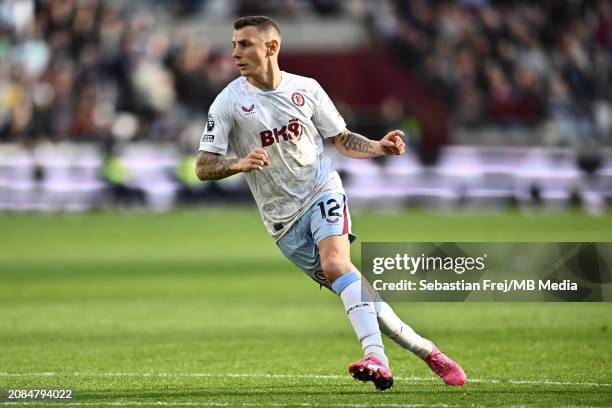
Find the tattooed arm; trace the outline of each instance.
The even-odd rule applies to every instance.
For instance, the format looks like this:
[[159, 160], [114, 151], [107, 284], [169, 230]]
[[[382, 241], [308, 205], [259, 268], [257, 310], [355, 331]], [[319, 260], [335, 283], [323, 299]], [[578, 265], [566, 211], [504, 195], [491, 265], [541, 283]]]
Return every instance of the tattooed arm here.
[[240, 159], [236, 158], [229, 158], [213, 153], [201, 151], [198, 156], [195, 169], [197, 177], [202, 181], [209, 180], [216, 180], [225, 178], [240, 172], [249, 172], [253, 170], [260, 171], [269, 164], [267, 153], [264, 149], [255, 149], [246, 156]]
[[371, 140], [363, 136], [346, 129], [335, 137], [334, 144], [340, 153], [351, 158], [366, 159], [384, 155], [398, 155], [403, 153], [405, 149], [405, 145], [401, 138], [403, 135], [403, 131], [397, 130], [388, 133], [379, 141]]

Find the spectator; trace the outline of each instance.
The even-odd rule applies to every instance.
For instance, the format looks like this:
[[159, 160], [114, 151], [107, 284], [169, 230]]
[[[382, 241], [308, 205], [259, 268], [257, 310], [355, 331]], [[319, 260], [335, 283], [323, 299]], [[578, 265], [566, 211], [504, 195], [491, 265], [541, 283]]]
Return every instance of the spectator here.
[[451, 108], [456, 124], [466, 126], [489, 124], [523, 126], [534, 126], [547, 119], [557, 119], [563, 114], [564, 129], [571, 129], [572, 138], [592, 138], [595, 119], [599, 135], [607, 138], [610, 128], [609, 123], [612, 65], [610, 56], [612, 52], [612, 7], [608, 1], [538, 2], [439, 1], [431, 2], [420, 0], [379, 0], [377, 7], [368, 8], [374, 30], [389, 43], [405, 66], [418, 76], [428, 88]]

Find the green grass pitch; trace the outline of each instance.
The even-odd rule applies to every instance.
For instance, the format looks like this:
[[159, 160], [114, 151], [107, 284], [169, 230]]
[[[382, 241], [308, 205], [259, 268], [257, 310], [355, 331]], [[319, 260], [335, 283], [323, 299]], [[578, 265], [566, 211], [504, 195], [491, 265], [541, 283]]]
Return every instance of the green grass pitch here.
[[[552, 303], [394, 303], [397, 312], [418, 331], [431, 338], [464, 367], [471, 381], [463, 388], [446, 387], [420, 361], [388, 340], [386, 345], [396, 379], [394, 389], [383, 393], [350, 379], [345, 368], [362, 353], [337, 297], [320, 289], [284, 258], [262, 227], [257, 211], [249, 208], [214, 208], [157, 214], [108, 212], [78, 215], [0, 214], [0, 390], [4, 390], [0, 405], [7, 405], [6, 389], [70, 388], [76, 391], [75, 406], [329, 407], [511, 406], [612, 406], [612, 303], [582, 304]], [[522, 215], [516, 212], [446, 214], [409, 210], [394, 214], [354, 213], [353, 228], [363, 241], [612, 241], [612, 214], [593, 218], [578, 212]], [[359, 244], [353, 246], [353, 259], [358, 260]], [[42, 406], [60, 405], [56, 400]]]

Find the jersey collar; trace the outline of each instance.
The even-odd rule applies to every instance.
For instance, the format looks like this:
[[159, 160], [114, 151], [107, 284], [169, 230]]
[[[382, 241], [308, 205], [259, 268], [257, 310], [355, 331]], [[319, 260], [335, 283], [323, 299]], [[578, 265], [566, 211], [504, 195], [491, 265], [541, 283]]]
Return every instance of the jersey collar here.
[[281, 71], [281, 79], [279, 84], [278, 87], [270, 89], [261, 89], [253, 85], [248, 81], [246, 77], [243, 77], [244, 81], [246, 82], [248, 87], [249, 87], [256, 92], [262, 94], [273, 94], [278, 92], [281, 91], [284, 85], [286, 76], [284, 71]]

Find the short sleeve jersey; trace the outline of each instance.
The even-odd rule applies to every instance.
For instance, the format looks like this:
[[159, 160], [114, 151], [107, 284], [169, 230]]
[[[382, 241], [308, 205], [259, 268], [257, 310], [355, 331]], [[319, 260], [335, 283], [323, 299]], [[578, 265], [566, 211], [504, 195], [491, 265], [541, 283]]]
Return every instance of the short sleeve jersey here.
[[266, 149], [270, 163], [261, 171], [246, 172], [246, 179], [268, 231], [275, 239], [279, 239], [289, 228], [314, 202], [316, 198], [329, 191], [343, 191], [341, 181], [330, 160], [323, 155], [323, 139], [337, 136], [347, 125], [321, 86], [313, 79], [283, 72], [278, 88], [271, 90], [262, 90], [252, 85], [243, 77], [239, 77], [228, 85], [217, 97], [210, 108], [207, 123], [200, 142], [199, 150], [225, 155], [230, 149], [240, 159], [255, 149]]

